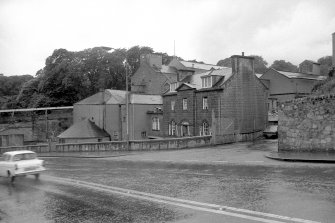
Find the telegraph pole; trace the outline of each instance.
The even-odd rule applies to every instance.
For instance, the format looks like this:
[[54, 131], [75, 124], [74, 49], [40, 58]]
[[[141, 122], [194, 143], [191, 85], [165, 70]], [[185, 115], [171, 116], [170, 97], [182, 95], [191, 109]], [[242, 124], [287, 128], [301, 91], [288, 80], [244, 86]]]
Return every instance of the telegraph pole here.
[[129, 100], [128, 83], [128, 66], [127, 59], [125, 60], [126, 80], [126, 145], [128, 151], [129, 149]]

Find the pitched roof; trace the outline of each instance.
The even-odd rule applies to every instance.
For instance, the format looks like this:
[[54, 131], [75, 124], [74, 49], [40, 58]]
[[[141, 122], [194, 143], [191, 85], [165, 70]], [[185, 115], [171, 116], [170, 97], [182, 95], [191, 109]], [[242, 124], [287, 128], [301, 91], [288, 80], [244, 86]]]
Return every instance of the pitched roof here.
[[225, 67], [217, 66], [218, 65], [205, 64], [193, 62], [187, 61], [180, 61], [181, 64], [187, 68], [192, 68], [206, 70], [210, 70], [212, 68], [217, 69], [221, 69]]
[[108, 104], [119, 104], [124, 103], [125, 99], [126, 91], [116, 90], [110, 90], [108, 89], [103, 92], [99, 92], [80, 101], [74, 104], [76, 104], [76, 105], [80, 104], [84, 104], [97, 105], [105, 103]]
[[[126, 102], [126, 91], [118, 90], [113, 90], [107, 89], [103, 92], [99, 92], [95, 94], [76, 103], [75, 105], [92, 105], [111, 104], [125, 104]], [[129, 102], [133, 104], [162, 104], [162, 97], [159, 95], [136, 94], [134, 94], [130, 92], [128, 92], [130, 93]]]
[[177, 72], [176, 68], [175, 68], [171, 66], [162, 65], [161, 69], [159, 71], [162, 73], [177, 74]]
[[192, 84], [187, 83], [183, 83], [175, 90], [177, 91], [181, 89], [182, 88], [184, 87], [182, 86], [186, 86], [188, 90], [189, 89], [197, 89], [197, 86]]
[[163, 104], [162, 97], [161, 95], [153, 95], [135, 94], [131, 94], [130, 97], [130, 103], [133, 104]]
[[317, 80], [325, 80], [327, 77], [319, 75], [309, 74], [297, 72], [293, 72], [279, 71], [272, 68], [270, 68], [277, 72], [283, 75], [288, 78], [293, 79], [300, 79]]
[[301, 64], [305, 62], [307, 62], [315, 64], [320, 65], [320, 63], [310, 60], [304, 60], [304, 61], [299, 64]]
[[109, 137], [109, 134], [105, 131], [99, 128], [95, 123], [88, 119], [83, 120], [74, 124], [58, 136], [58, 138], [100, 138]]

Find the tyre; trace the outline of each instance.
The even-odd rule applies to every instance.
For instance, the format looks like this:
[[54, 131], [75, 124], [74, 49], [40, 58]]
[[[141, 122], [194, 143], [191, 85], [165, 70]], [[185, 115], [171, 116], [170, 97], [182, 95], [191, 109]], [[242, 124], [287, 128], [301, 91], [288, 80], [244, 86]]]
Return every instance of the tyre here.
[[39, 173], [37, 174], [35, 174], [35, 179], [38, 180], [40, 175]]
[[8, 178], [10, 178], [10, 182], [13, 183], [15, 180], [15, 176], [12, 176], [10, 172], [11, 171], [7, 171]]

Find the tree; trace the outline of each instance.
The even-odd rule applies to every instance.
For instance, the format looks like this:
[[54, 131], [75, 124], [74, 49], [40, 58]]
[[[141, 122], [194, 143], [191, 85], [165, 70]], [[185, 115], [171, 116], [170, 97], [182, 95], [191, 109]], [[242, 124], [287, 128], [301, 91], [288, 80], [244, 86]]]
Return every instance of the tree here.
[[[250, 55], [250, 57], [254, 57], [254, 65], [255, 73], [265, 74], [263, 73], [265, 73], [267, 69], [267, 65], [268, 63], [261, 57], [263, 56], [254, 55]], [[218, 61], [217, 64], [218, 66], [231, 67], [232, 67], [231, 62], [231, 58], [229, 57]]]
[[130, 73], [131, 75], [135, 73], [139, 67], [140, 65], [140, 56], [143, 54], [147, 54], [152, 53], [154, 52], [152, 48], [148, 47], [133, 46], [126, 52], [127, 60], [128, 63], [130, 67]]
[[0, 76], [0, 96], [5, 96], [18, 95], [20, 89], [25, 82], [33, 78], [33, 76], [29, 75], [8, 76], [1, 75]]
[[232, 67], [231, 62], [231, 58], [229, 57], [230, 58], [226, 58], [222, 60], [219, 60], [217, 63], [218, 66], [228, 67]]
[[292, 64], [293, 63], [287, 62], [284, 60], [275, 60], [271, 66], [269, 67], [274, 69], [275, 69], [275, 70], [291, 72], [298, 72], [298, 70], [299, 70], [297, 66]]
[[332, 67], [332, 56], [325, 56], [320, 58], [316, 61], [319, 63], [320, 63], [320, 74], [326, 76], [328, 76], [328, 74], [330, 70]]
[[134, 46], [128, 50], [124, 49], [114, 49], [112, 52], [112, 48], [102, 46], [87, 49], [76, 52], [72, 52], [65, 49], [58, 49], [54, 50], [53, 54], [46, 59], [45, 67], [37, 72], [35, 78], [24, 85], [20, 92], [18, 99], [19, 104], [23, 107], [32, 107], [61, 106], [72, 105], [76, 102], [91, 95], [96, 93], [101, 89], [106, 89], [110, 88], [124, 90], [125, 88], [125, 65], [123, 61], [128, 60], [130, 73], [132, 73], [140, 66], [140, 55], [154, 52], [150, 47], [144, 47]]
[[254, 57], [255, 58], [254, 61], [254, 65], [255, 73], [264, 74], [267, 70], [268, 68], [267, 67], [268, 63], [264, 60], [262, 56], [254, 55], [250, 55], [250, 57]]
[[29, 107], [33, 107], [33, 104], [30, 103], [33, 101], [33, 97], [36, 97], [36, 94], [38, 94], [38, 87], [40, 80], [40, 78], [36, 77], [24, 83], [17, 97], [17, 101], [19, 105], [19, 107], [25, 108]]

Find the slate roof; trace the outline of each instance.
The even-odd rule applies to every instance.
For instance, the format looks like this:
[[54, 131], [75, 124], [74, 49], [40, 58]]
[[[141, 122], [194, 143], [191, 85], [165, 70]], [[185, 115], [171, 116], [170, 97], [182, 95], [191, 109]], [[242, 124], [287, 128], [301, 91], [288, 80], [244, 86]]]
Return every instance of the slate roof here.
[[325, 80], [327, 77], [319, 75], [309, 74], [304, 73], [292, 72], [280, 71], [273, 69], [274, 70], [279, 73], [283, 75], [288, 78], [293, 79], [301, 79], [318, 80]]
[[58, 138], [100, 138], [109, 137], [109, 134], [105, 131], [98, 127], [95, 123], [88, 119], [83, 120], [74, 124], [58, 136]]
[[308, 62], [315, 64], [320, 65], [320, 63], [310, 60], [304, 60], [301, 64], [307, 61]]
[[205, 64], [193, 62], [185, 61], [180, 61], [180, 63], [184, 66], [188, 68], [192, 68], [206, 70], [210, 70], [212, 68], [217, 69], [221, 69], [225, 67], [217, 66], [218, 65]]
[[159, 95], [147, 95], [141, 94], [131, 94], [130, 97], [130, 103], [133, 104], [163, 104], [162, 97]]
[[174, 74], [177, 74], [177, 69], [171, 66], [162, 65], [162, 69], [161, 67], [160, 72], [165, 73], [167, 73], [172, 74], [170, 73]]
[[[105, 103], [106, 104], [125, 104], [126, 102], [126, 91], [106, 89], [104, 92], [99, 92], [95, 94], [76, 103], [74, 104], [77, 105], [100, 105]], [[133, 104], [162, 104], [162, 97], [159, 95], [134, 94], [129, 92], [130, 93], [129, 102]]]

